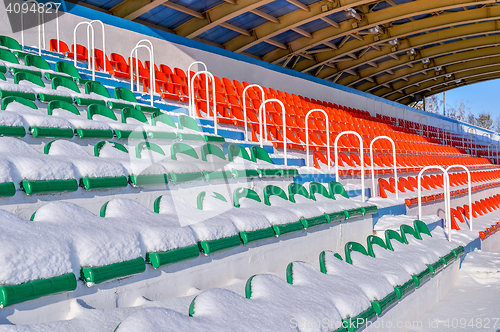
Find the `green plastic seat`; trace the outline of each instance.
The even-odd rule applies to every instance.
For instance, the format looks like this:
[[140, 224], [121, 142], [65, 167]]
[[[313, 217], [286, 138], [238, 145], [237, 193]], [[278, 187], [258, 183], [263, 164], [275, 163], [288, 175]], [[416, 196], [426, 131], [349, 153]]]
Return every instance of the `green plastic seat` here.
[[112, 147], [122, 152], [127, 153], [129, 153], [128, 152], [127, 148], [123, 145], [119, 143], [115, 142], [107, 141], [99, 141], [94, 147], [94, 156], [99, 157], [102, 149], [106, 144], [108, 144], [112, 145]]
[[85, 281], [89, 285], [98, 284], [108, 280], [116, 279], [122, 277], [138, 274], [144, 272], [146, 268], [144, 259], [141, 257], [131, 260], [112, 264], [100, 267], [85, 267], [81, 269], [81, 273], [80, 278]]
[[329, 190], [331, 197], [334, 197], [334, 195], [341, 195], [346, 198], [350, 198], [349, 197], [345, 189], [341, 183], [334, 181], [330, 181], [328, 185]]
[[198, 244], [200, 251], [206, 255], [219, 251], [231, 248], [241, 246], [241, 240], [239, 235], [235, 235], [233, 236], [214, 240], [206, 241], [199, 241]]
[[195, 159], [199, 159], [198, 155], [194, 149], [190, 146], [184, 143], [180, 143], [178, 142], [171, 145], [171, 159], [173, 160], [177, 160], [177, 154], [184, 154], [189, 156]]
[[0, 38], [0, 46], [2, 46], [6, 47], [10, 49], [17, 50], [21, 51], [22, 49], [18, 41], [11, 37], [1, 35]]
[[159, 145], [149, 142], [140, 142], [140, 143], [136, 145], [136, 157], [139, 159], [141, 159], [142, 151], [147, 150], [155, 152], [165, 156], [165, 152], [163, 150]]
[[[11, 197], [15, 195], [16, 191], [16, 190], [15, 186], [13, 182], [6, 182], [4, 183], [0, 183], [0, 197]], [[0, 129], [1, 131], [1, 126]]]
[[419, 240], [422, 240], [422, 237], [420, 235], [420, 233], [416, 232], [414, 228], [408, 225], [403, 224], [403, 225], [400, 226], [400, 233], [403, 240], [405, 244], [409, 244], [409, 242], [407, 236], [409, 234], [415, 236], [413, 237]]
[[21, 182], [21, 187], [25, 192], [28, 195], [45, 193], [68, 192], [73, 192], [78, 190], [78, 183], [76, 179], [68, 179], [64, 180], [37, 180], [33, 181], [25, 180]]
[[296, 203], [295, 196], [296, 195], [301, 195], [307, 199], [311, 199], [307, 190], [303, 185], [296, 183], [290, 183], [288, 186], [288, 192], [289, 200], [292, 202]]
[[4, 81], [6, 80], [4, 75], [2, 74], [5, 74], [7, 71], [7, 69], [4, 65], [0, 65], [0, 72], [2, 75]]
[[71, 63], [64, 61], [57, 61], [55, 67], [57, 72], [64, 73], [70, 75], [77, 84], [83, 85], [87, 83], [88, 82], [92, 82], [92, 80], [83, 79], [80, 75], [76, 67]]
[[[114, 87], [114, 95], [115, 99], [122, 100], [133, 103], [136, 103], [135, 109], [142, 112], [148, 112], [150, 113], [159, 112], [158, 107], [150, 106], [138, 103], [138, 102], [133, 92], [126, 88], [122, 87]], [[111, 101], [107, 103], [112, 107], [110, 108], [122, 108], [127, 106], [119, 107], [114, 106], [119, 106], [120, 102], [118, 101]], [[121, 103], [128, 106], [130, 106], [125, 103]]]
[[[377, 315], [381, 315], [383, 313], [388, 309], [395, 303], [399, 300], [395, 291], [393, 291], [386, 296], [382, 299], [376, 299], [370, 300], [372, 307], [375, 311]], [[320, 270], [323, 274], [328, 274], [327, 267], [325, 259], [326, 254], [325, 250], [319, 254]], [[343, 260], [339, 253], [335, 253], [334, 256], [341, 261]]]
[[246, 149], [237, 144], [230, 144], [228, 147], [228, 159], [231, 163], [232, 162], [234, 161], [235, 157], [239, 157], [243, 159], [248, 161], [252, 161]]
[[[0, 98], [13, 97], [18, 97], [34, 101], [36, 100], [36, 96], [33, 92], [28, 92], [16, 91], [14, 85], [12, 90], [8, 89], [0, 89]], [[34, 83], [42, 87], [46, 86], [42, 83], [40, 78], [35, 75], [30, 74], [26, 72], [19, 72], [14, 75], [14, 83], [17, 84], [24, 79], [29, 80], [33, 79], [33, 83]], [[7, 81], [3, 73], [0, 73], [0, 80]], [[35, 76], [38, 80], [34, 79]], [[17, 75], [17, 80], [16, 78]]]
[[[47, 70], [47, 71], [51, 70], [51, 68], [49, 64], [46, 60], [39, 56], [37, 55], [29, 54], [25, 56], [25, 64], [26, 66], [30, 66], [43, 70]], [[45, 77], [50, 80], [54, 78], [55, 77], [66, 77], [66, 75], [63, 75], [51, 72], [45, 72]]]
[[207, 156], [210, 155], [214, 155], [220, 158], [221, 159], [226, 160], [226, 158], [222, 150], [219, 146], [213, 144], [207, 143], [201, 147], [201, 158], [203, 161], [207, 161]]
[[15, 64], [19, 64], [19, 62], [15, 55], [10, 51], [5, 49], [1, 49], [0, 47], [0, 60], [11, 63]]
[[[268, 227], [270, 228], [261, 229], [253, 231], [245, 232], [240, 232], [240, 237], [244, 245], [245, 244], [262, 239], [274, 237], [275, 233], [272, 227]], [[262, 202], [259, 196], [254, 190], [246, 188], [239, 188], [233, 191], [233, 206], [239, 208], [240, 206], [239, 202], [241, 198], [247, 198], [252, 199], [258, 202]]]
[[[258, 159], [262, 160], [269, 163], [269, 164], [273, 164], [273, 163], [266, 150], [258, 146], [252, 146], [250, 149], [252, 161], [257, 162]], [[277, 168], [275, 169], [258, 169], [259, 175], [262, 177], [281, 177], [283, 172], [279, 169]]]
[[63, 109], [69, 112], [79, 116], [81, 115], [78, 109], [71, 103], [65, 101], [55, 100], [50, 102], [49, 102], [47, 106], [47, 111], [48, 115], [52, 115], [54, 110], [59, 109]]
[[426, 224], [422, 221], [418, 220], [414, 220], [413, 222], [414, 228], [420, 239], [422, 239], [422, 235], [420, 234], [425, 234], [431, 237], [433, 236], [428, 228], [427, 224]]
[[76, 93], [80, 93], [80, 91], [77, 85], [71, 78], [65, 77], [56, 77], [51, 80], [52, 89], [56, 90], [59, 86], [61, 86], [71, 90], [72, 91]]
[[77, 283], [75, 275], [73, 273], [70, 273], [47, 279], [40, 279], [16, 285], [4, 285], [0, 286], [0, 305], [4, 307], [54, 294], [73, 291], [77, 288]]
[[[152, 126], [156, 126], [160, 123], [165, 124], [173, 129], [177, 129], [176, 125], [172, 118], [167, 114], [156, 111], [151, 116], [151, 122]], [[177, 139], [177, 133], [173, 131], [172, 132], [156, 130], [148, 130], [147, 133], [148, 137], [152, 139], [174, 140]]]
[[[354, 332], [366, 325], [370, 321], [374, 320], [376, 317], [376, 312], [373, 306], [370, 306], [369, 308], [359, 314], [355, 317], [348, 317], [343, 319], [342, 326], [338, 329], [333, 332], [338, 332], [345, 331]], [[293, 267], [294, 263], [292, 262], [288, 264], [286, 271], [286, 278], [288, 283], [294, 285], [294, 280]], [[245, 290], [251, 290], [251, 285], [249, 285], [247, 280], [247, 284]]]
[[316, 194], [320, 194], [325, 197], [331, 199], [335, 199], [335, 198], [331, 196], [331, 195], [325, 187], [325, 186], [317, 182], [311, 182], [309, 185], [310, 198], [315, 201], [317, 200], [316, 198]]
[[[291, 232], [302, 230], [305, 227], [301, 219], [299, 221], [286, 224], [276, 225], [272, 225], [272, 227], [275, 232], [277, 236]], [[263, 189], [264, 202], [266, 205], [271, 206], [270, 199], [271, 196], [277, 196], [287, 201], [289, 200], [285, 192], [279, 187], [272, 185], [268, 185]]]
[[106, 102], [102, 99], [94, 98], [89, 94], [92, 92], [97, 94], [106, 98], [110, 98], [108, 93], [106, 89], [100, 83], [92, 81], [85, 82], [85, 93], [89, 96], [83, 97], [75, 97], [75, 103], [80, 106], [86, 106], [94, 104], [100, 105], [106, 107]]
[[224, 143], [225, 139], [221, 136], [217, 136], [205, 135], [194, 119], [188, 116], [184, 115], [179, 115], [178, 120], [178, 128], [181, 129], [187, 128], [191, 130], [196, 131], [200, 133], [200, 135], [196, 134], [186, 133], [178, 133], [179, 140], [192, 141], [201, 141], [219, 143]]
[[[0, 136], [19, 137], [23, 137], [27, 134], [24, 126], [0, 126]], [[20, 97], [11, 96], [3, 99], [0, 104], [0, 109], [5, 110], [7, 106], [10, 102], [17, 101], [30, 107], [37, 109], [35, 104], [28, 100]]]
[[[197, 207], [199, 210], [203, 210], [203, 203], [206, 196], [207, 195], [206, 191], [201, 191], [197, 196]], [[227, 202], [226, 198], [221, 194], [216, 192], [212, 192], [214, 198], [215, 198], [223, 202]]]
[[153, 267], [153, 268], [157, 269], [165, 265], [171, 264], [177, 262], [195, 258], [199, 256], [200, 251], [198, 245], [191, 245], [193, 246], [184, 247], [171, 250], [163, 252], [146, 253], [146, 262], [150, 263]]
[[9, 104], [13, 102], [17, 102], [24, 105], [36, 110], [38, 110], [38, 108], [33, 102], [33, 101], [20, 97], [14, 96], [10, 96], [5, 98], [1, 100], [0, 106], [1, 110], [5, 110]]
[[[39, 86], [40, 87], [45, 88], [45, 85], [40, 77], [31, 73], [27, 72], [17, 72], [14, 76], [14, 83], [18, 84], [20, 82], [24, 80], [28, 81]], [[70, 103], [74, 102], [71, 96], [63, 96], [55, 94], [45, 93], [38, 93], [38, 97], [40, 101], [48, 103], [54, 100], [60, 100]]]
[[132, 108], [128, 107], [121, 110], [121, 119], [122, 123], [126, 123], [126, 119], [128, 118], [132, 118], [143, 123], [148, 124], [149, 124], [147, 119], [146, 117], [142, 112]]
[[117, 121], [117, 117], [116, 116], [112, 110], [102, 105], [98, 104], [92, 104], [88, 106], [87, 111], [87, 119], [92, 120], [94, 115], [98, 115], [106, 117], [112, 120]]
[[95, 81], [92, 81], [85, 83], [85, 93], [88, 94], [93, 93], [97, 94], [106, 98], [111, 98], [111, 97], [108, 91], [101, 83]]

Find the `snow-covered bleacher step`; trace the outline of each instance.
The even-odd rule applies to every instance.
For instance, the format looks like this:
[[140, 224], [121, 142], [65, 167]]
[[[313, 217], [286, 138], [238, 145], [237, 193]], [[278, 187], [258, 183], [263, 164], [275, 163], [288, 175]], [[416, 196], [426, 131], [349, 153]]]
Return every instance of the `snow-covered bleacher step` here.
[[[390, 258], [383, 259], [362, 255], [356, 258], [359, 262], [354, 264], [343, 261], [341, 256], [332, 252], [324, 252], [320, 255], [321, 271], [307, 263], [295, 261], [287, 266], [285, 280], [270, 274], [255, 275], [248, 279], [245, 288], [245, 298], [229, 290], [223, 289], [212, 289], [201, 293], [192, 300], [188, 311], [189, 317], [173, 310], [162, 308], [147, 308], [138, 310], [118, 324], [116, 331], [123, 332], [137, 330], [152, 331], [158, 328], [168, 331], [186, 330], [217, 331], [233, 331], [256, 327], [261, 331], [287, 331], [297, 329], [311, 331], [356, 331], [370, 324], [379, 317], [386, 317], [387, 313], [404, 301], [411, 292], [425, 288], [430, 278], [430, 274], [418, 284], [405, 269], [428, 269], [420, 261], [417, 253], [407, 257], [400, 257], [401, 252], [410, 251], [421, 243], [416, 243], [406, 244], [407, 249], [394, 251], [383, 249]], [[433, 241], [440, 244], [448, 241], [437, 234], [444, 230], [436, 230], [433, 237], [425, 225], [416, 226], [424, 230], [423, 239], [419, 242]], [[408, 283], [412, 285], [403, 291], [401, 286], [394, 286], [399, 278], [409, 278]], [[415, 229], [415, 235], [420, 233]]]
[[[151, 263], [154, 268], [197, 257], [200, 251], [206, 255], [222, 250], [226, 250], [267, 238], [280, 237], [287, 233], [302, 231], [311, 227], [331, 223], [332, 227], [344, 220], [359, 217], [375, 212], [368, 205], [352, 201], [340, 195], [330, 194], [319, 182], [310, 185], [311, 196], [304, 187], [298, 188], [303, 199], [301, 203], [291, 203], [284, 191], [275, 186], [264, 187], [263, 194], [267, 203], [263, 203], [259, 195], [255, 191], [245, 188], [233, 190], [234, 204], [229, 204], [221, 194], [201, 192], [198, 198], [198, 210], [181, 198], [169, 195], [163, 195], [157, 198], [154, 205], [154, 213], [135, 201], [124, 199], [114, 199], [103, 205], [99, 216], [75, 204], [57, 201], [43, 205], [31, 217], [32, 223], [2, 210], [2, 227], [8, 228], [15, 222], [23, 226], [16, 229], [17, 234], [38, 234], [38, 238], [32, 240], [26, 249], [18, 253], [16, 268], [8, 270], [0, 282], [14, 292], [15, 301], [4, 300], [4, 306], [42, 296], [49, 295], [43, 292], [24, 296], [22, 291], [15, 291], [23, 288], [25, 283], [44, 283], [39, 279], [61, 278], [72, 271], [89, 286], [109, 280], [141, 273], [146, 270], [146, 262]], [[274, 191], [280, 194], [279, 200], [287, 202], [288, 209], [271, 205]], [[16, 249], [19, 243], [9, 245], [10, 241], [19, 241], [16, 234], [3, 240], [4, 246]], [[22, 273], [35, 260], [40, 268], [30, 268], [31, 274]], [[68, 290], [68, 279], [64, 286], [50, 291], [56, 293]], [[292, 183], [288, 186], [292, 196], [297, 189], [297, 184]], [[327, 195], [322, 201], [318, 199], [317, 190]], [[326, 221], [319, 223], [306, 223], [319, 218]], [[50, 246], [56, 238], [61, 242], [58, 246]], [[1, 258], [8, 260], [9, 250]], [[341, 184], [329, 184], [332, 188]], [[357, 209], [361, 213], [351, 213]], [[35, 255], [36, 248], [41, 251]]]

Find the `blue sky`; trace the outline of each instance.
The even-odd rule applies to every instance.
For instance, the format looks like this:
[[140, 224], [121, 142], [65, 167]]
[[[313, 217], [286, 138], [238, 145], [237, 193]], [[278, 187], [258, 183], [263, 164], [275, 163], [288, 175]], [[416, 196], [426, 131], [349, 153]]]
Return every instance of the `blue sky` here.
[[[470, 105], [471, 112], [476, 115], [483, 111], [490, 113], [494, 120], [500, 113], [500, 105], [498, 101], [500, 93], [500, 79], [487, 81], [457, 88], [446, 92], [446, 102], [447, 108], [458, 106], [462, 100], [466, 103], [468, 101]], [[441, 102], [443, 98], [443, 93], [436, 95]], [[442, 114], [442, 103], [440, 110]]]

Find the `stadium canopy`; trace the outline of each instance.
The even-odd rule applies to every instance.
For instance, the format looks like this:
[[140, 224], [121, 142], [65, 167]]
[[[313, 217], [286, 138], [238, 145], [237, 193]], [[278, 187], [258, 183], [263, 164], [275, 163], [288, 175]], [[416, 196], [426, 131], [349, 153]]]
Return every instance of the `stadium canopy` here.
[[359, 0], [234, 0], [118, 0], [104, 1], [85, 0], [81, 1], [70, 1], [153, 27], [292, 69], [405, 104], [463, 85], [500, 78], [500, 7], [495, 0], [385, 0], [381, 1]]

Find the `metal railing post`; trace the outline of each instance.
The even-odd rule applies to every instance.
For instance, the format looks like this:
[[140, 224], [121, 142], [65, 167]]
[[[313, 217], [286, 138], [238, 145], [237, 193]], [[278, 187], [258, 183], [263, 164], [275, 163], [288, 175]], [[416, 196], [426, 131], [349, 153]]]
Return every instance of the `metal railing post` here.
[[376, 197], [374, 168], [373, 151], [373, 146], [375, 142], [376, 141], [380, 139], [386, 139], [390, 141], [392, 145], [393, 149], [393, 164], [395, 181], [396, 189], [395, 188], [396, 194], [396, 199], [399, 199], [398, 188], [397, 168], [397, 164], [395, 143], [393, 139], [387, 136], [378, 136], [371, 141], [370, 146], [371, 171], [372, 183], [373, 193], [374, 191], [373, 197]]
[[[272, 102], [277, 102], [281, 107], [282, 111], [283, 133], [284, 156], [284, 162], [286, 167], [287, 165], [287, 137], [286, 128], [287, 130], [286, 121], [286, 110], [284, 105], [280, 100], [276, 99], [268, 99], [263, 102], [260, 106], [259, 111], [260, 118], [262, 118], [262, 111], [264, 108], [264, 117], [266, 113], [265, 106], [266, 104]], [[262, 139], [262, 127], [260, 128], [261, 136], [260, 134], [261, 147], [263, 146]], [[264, 130], [266, 131], [266, 141], [267, 139], [267, 128], [266, 121], [264, 121], [264, 126], [265, 126]], [[262, 121], [260, 121], [260, 125], [262, 126]]]
[[365, 199], [365, 195], [364, 174], [364, 160], [363, 145], [363, 141], [362, 136], [358, 133], [354, 131], [345, 131], [340, 133], [339, 133], [336, 138], [334, 143], [335, 159], [335, 167], [336, 181], [339, 182], [338, 167], [338, 141], [343, 135], [350, 134], [356, 135], [360, 141], [360, 150], [361, 168], [361, 172], [362, 194], [362, 200], [364, 203]]
[[[212, 81], [213, 97], [213, 103], [214, 125], [214, 132], [217, 136], [218, 133], [217, 128], [217, 119], [216, 98], [216, 92], [215, 81], [214, 77], [210, 72], [206, 71], [201, 71], [196, 73], [195, 73], [191, 79], [192, 83], [191, 85], [192, 91], [193, 89], [192, 93], [194, 96], [194, 81], [197, 76], [203, 74], [205, 74], [207, 78], [207, 83], [208, 81], [208, 77], [209, 75]], [[209, 118], [210, 114], [210, 106], [209, 95], [208, 82], [207, 85], [207, 115]]]
[[[263, 89], [260, 85], [256, 84], [251, 84], [244, 88], [242, 95], [243, 101], [244, 120], [245, 132], [245, 140], [248, 141], [248, 121], [247, 117], [246, 100], [245, 95], [246, 97], [246, 92], [249, 88], [254, 87], [256, 87], [260, 89], [262, 94], [262, 102], [266, 101], [265, 100], [265, 94]], [[262, 120], [259, 116], [259, 120], [260, 124], [258, 125], [261, 125]]]
[[[187, 74], [188, 80], [189, 103], [189, 107], [188, 112], [190, 117], [195, 117], [196, 111], [194, 105], [194, 89], [192, 85], [191, 78], [191, 67], [196, 64], [200, 64], [204, 66], [204, 71], [207, 72], [208, 70], [206, 64], [200, 61], [194, 61], [189, 65]], [[206, 77], [206, 88], [208, 92], [208, 90], [208, 77]], [[208, 103], [208, 99], [207, 97], [207, 101]], [[193, 93], [190, 92], [193, 91]]]
[[[468, 188], [469, 208], [469, 221], [470, 231], [472, 231], [472, 221], [473, 217], [472, 212], [472, 202], [471, 181], [471, 175], [469, 170], [466, 166], [456, 164], [458, 165], [451, 165], [446, 168], [446, 172], [448, 173], [450, 169], [455, 168], [460, 168], [464, 169], [467, 173], [468, 177]], [[451, 194], [449, 194], [448, 197], [448, 207], [450, 210], [449, 214], [451, 218]], [[449, 173], [448, 175], [448, 189], [450, 192], [451, 188], [450, 186]]]
[[306, 115], [305, 119], [306, 141], [306, 153], [307, 167], [310, 167], [309, 152], [309, 137], [308, 122], [308, 118], [311, 113], [317, 111], [321, 112], [325, 115], [326, 119], [327, 127], [327, 143], [328, 165], [328, 169], [330, 169], [331, 160], [330, 151], [329, 120], [328, 114], [323, 110], [321, 109], [314, 109], [309, 111]]

